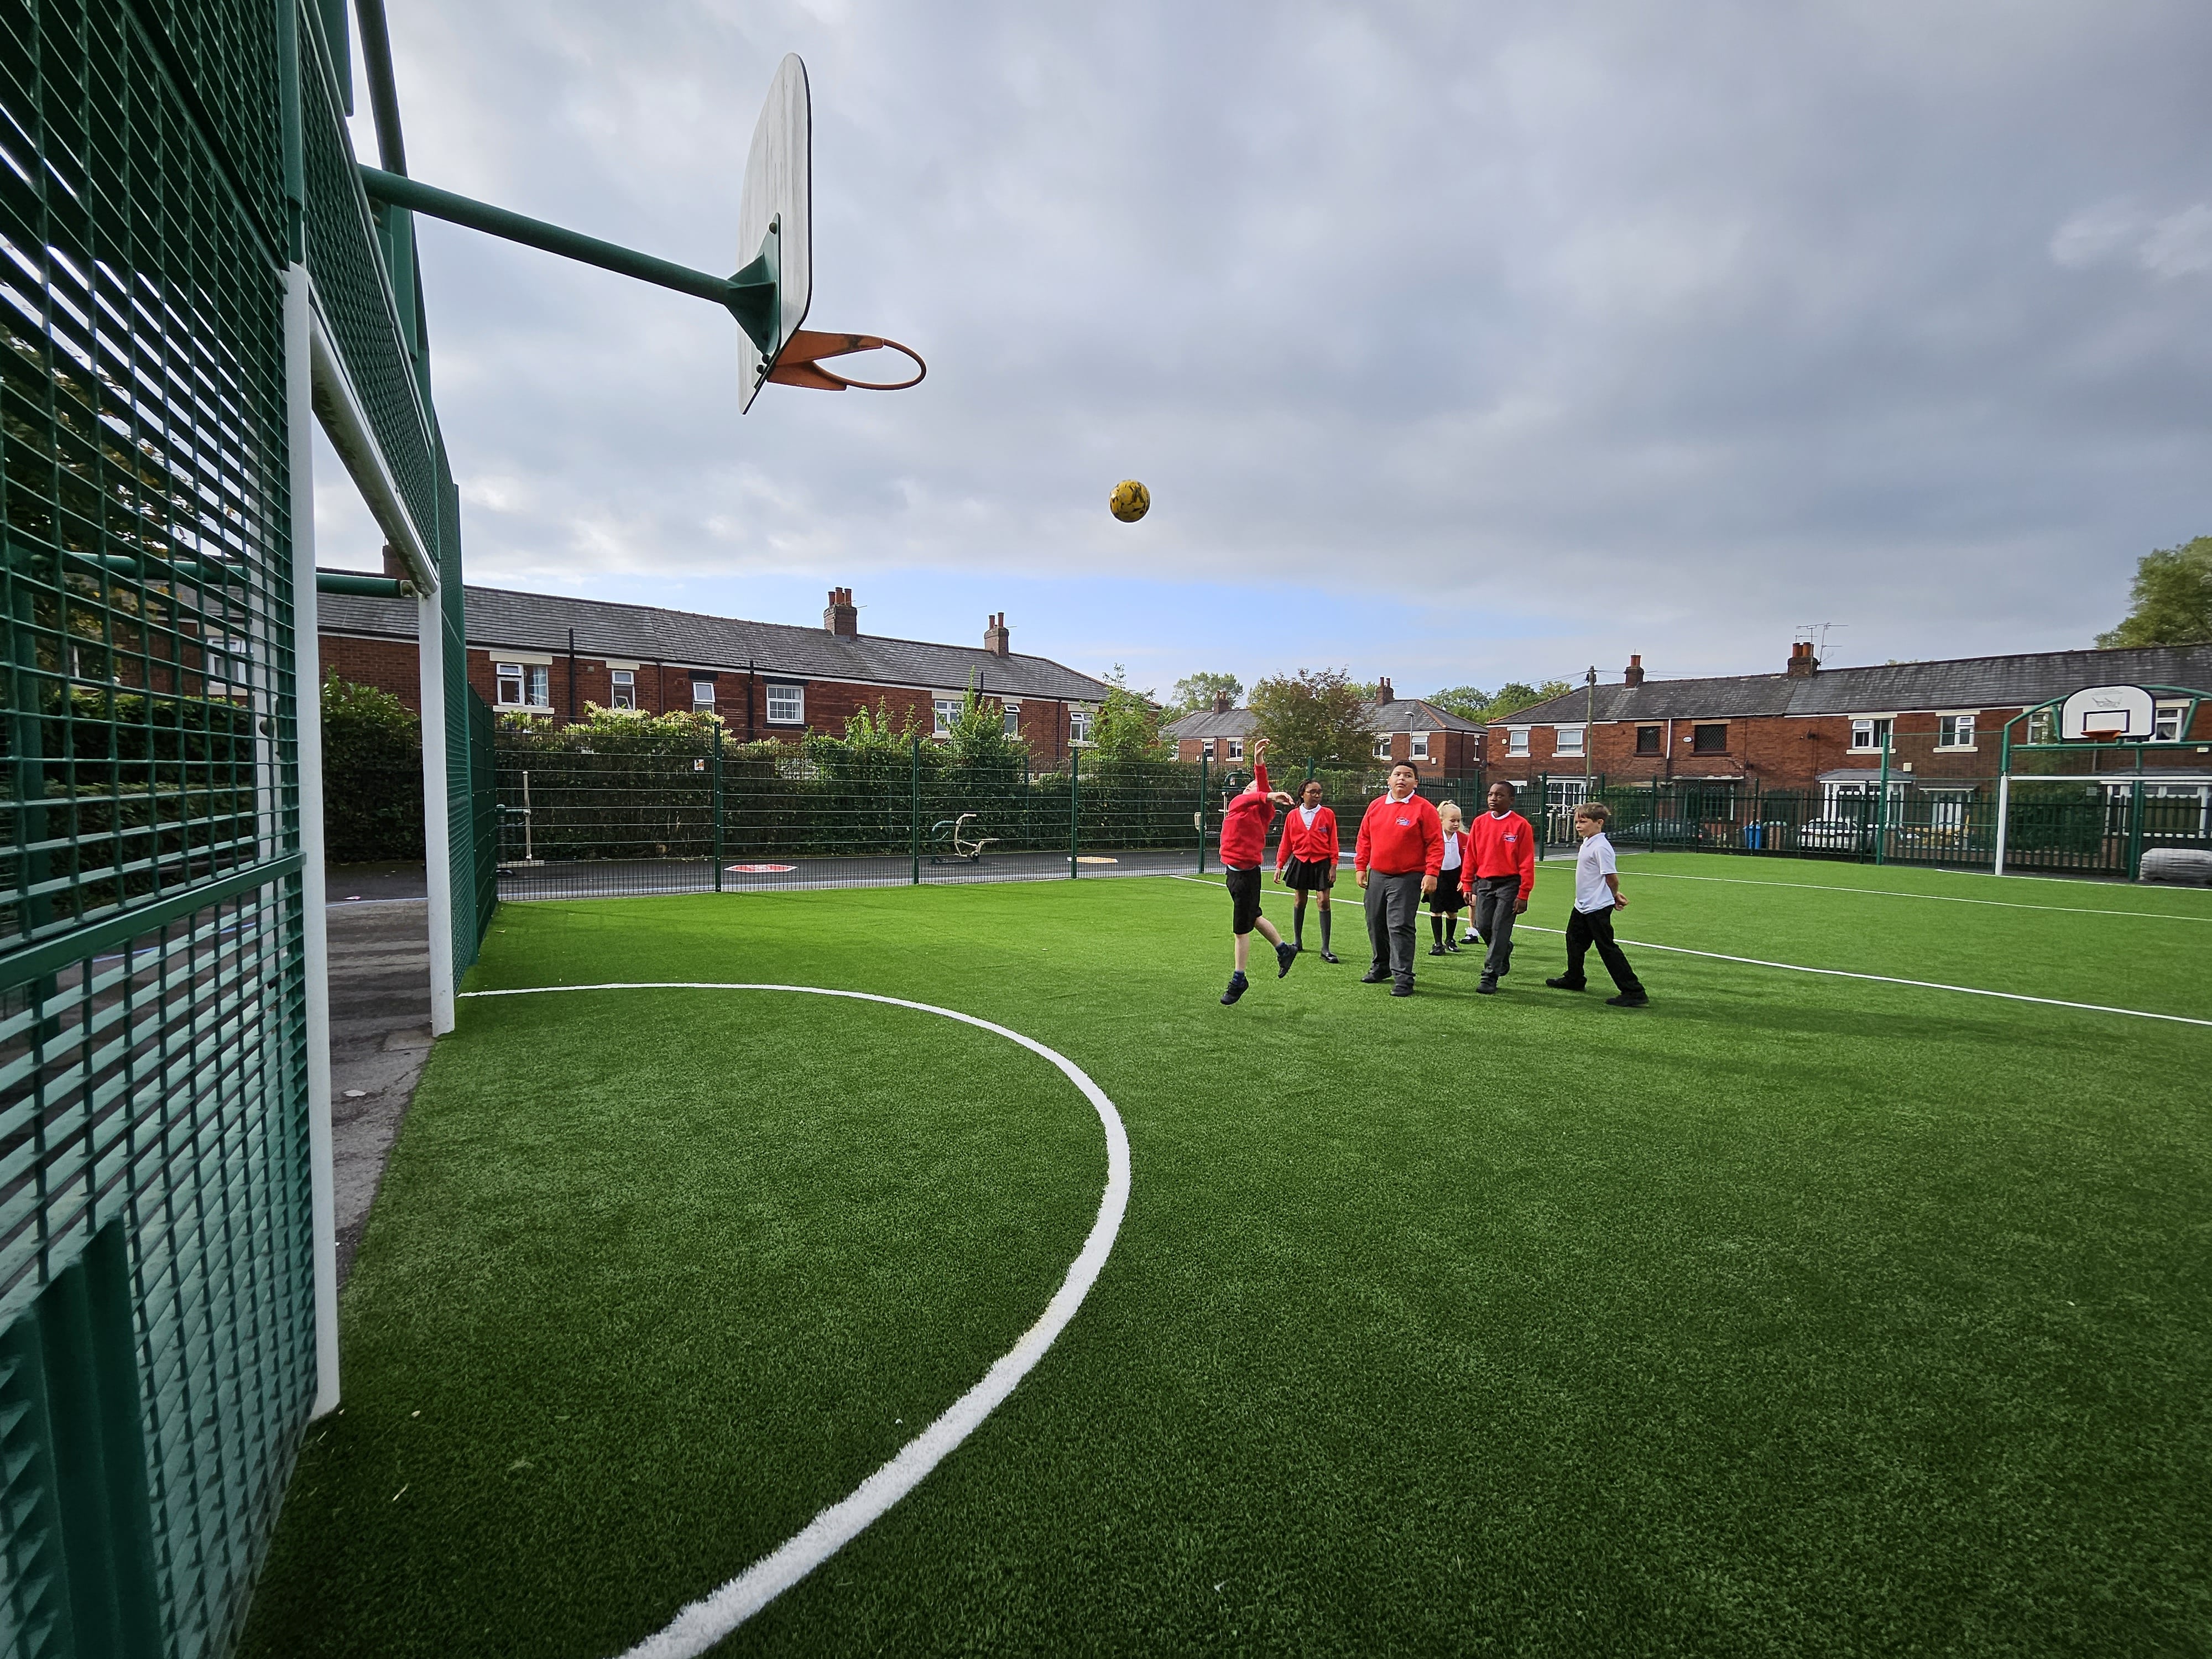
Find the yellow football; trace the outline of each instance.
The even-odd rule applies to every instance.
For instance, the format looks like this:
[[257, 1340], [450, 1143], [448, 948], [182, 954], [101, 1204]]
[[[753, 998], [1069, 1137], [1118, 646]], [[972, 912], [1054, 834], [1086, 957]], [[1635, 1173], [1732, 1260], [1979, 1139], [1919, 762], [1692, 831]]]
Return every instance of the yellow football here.
[[1124, 522], [1135, 522], [1145, 516], [1150, 507], [1150, 494], [1143, 483], [1135, 480], [1124, 480], [1115, 488], [1109, 501], [1109, 508], [1115, 517]]

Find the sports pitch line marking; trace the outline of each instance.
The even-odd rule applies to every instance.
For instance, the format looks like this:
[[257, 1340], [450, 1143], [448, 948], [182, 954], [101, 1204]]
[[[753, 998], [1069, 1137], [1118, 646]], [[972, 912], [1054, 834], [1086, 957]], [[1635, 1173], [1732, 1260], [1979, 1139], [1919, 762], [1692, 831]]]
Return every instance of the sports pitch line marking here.
[[1074, 1316], [1103, 1267], [1125, 1214], [1131, 1186], [1130, 1154], [1124, 1125], [1111, 1100], [1083, 1069], [1058, 1052], [1013, 1030], [959, 1011], [891, 996], [835, 988], [780, 984], [678, 981], [547, 986], [461, 993], [467, 999], [574, 992], [696, 990], [772, 992], [830, 997], [886, 1005], [942, 1016], [1004, 1038], [1046, 1059], [1069, 1079], [1092, 1105], [1105, 1133], [1109, 1172], [1097, 1218], [1060, 1287], [1040, 1317], [979, 1381], [843, 1499], [818, 1513], [805, 1528], [712, 1593], [684, 1607], [665, 1628], [627, 1650], [622, 1659], [696, 1659], [826, 1560], [910, 1492], [984, 1420], [1037, 1363]]
[[[1794, 972], [1928, 989], [2212, 1028], [2212, 1019], [2100, 1005], [1887, 975], [1778, 962], [1625, 939], [1618, 941], [1626, 946]], [[1540, 932], [1563, 936], [1565, 930], [1516, 921], [1515, 931]], [[1170, 876], [1171, 879], [1212, 887], [1218, 884], [1196, 877]], [[1425, 908], [1418, 915], [1437, 914]]]
[[1847, 885], [1733, 878], [1637, 870], [1633, 872], [1638, 879], [1675, 879], [1708, 883], [1797, 889], [1834, 893], [1863, 894], [2065, 913], [2197, 922], [2212, 921], [2212, 915], [2191, 915], [2174, 913], [2145, 912], [2061, 905], [2044, 905], [1957, 896], [1909, 892], [1899, 890], [1872, 890]]

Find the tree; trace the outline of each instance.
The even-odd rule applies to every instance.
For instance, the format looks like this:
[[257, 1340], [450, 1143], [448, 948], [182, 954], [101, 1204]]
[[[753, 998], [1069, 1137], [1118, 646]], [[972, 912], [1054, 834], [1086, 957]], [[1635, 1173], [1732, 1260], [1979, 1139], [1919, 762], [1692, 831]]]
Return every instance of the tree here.
[[[1103, 761], [1134, 763], [1172, 758], [1171, 748], [1160, 734], [1164, 712], [1154, 705], [1150, 692], [1139, 693], [1127, 687], [1125, 669], [1118, 663], [1105, 678], [1110, 690], [1096, 711], [1091, 727], [1094, 750]], [[1236, 684], [1231, 676], [1211, 677]], [[1178, 691], [1191, 682], [1179, 682]]]
[[1294, 677], [1277, 676], [1260, 680], [1252, 690], [1249, 702], [1258, 736], [1268, 738], [1279, 765], [1288, 766], [1310, 761], [1322, 766], [1366, 766], [1373, 751], [1374, 732], [1370, 721], [1370, 702], [1343, 672], [1300, 670]]
[[964, 771], [1019, 771], [1024, 752], [1019, 739], [1007, 733], [1002, 704], [995, 699], [988, 702], [980, 696], [971, 681], [959, 713], [949, 722], [945, 744], [951, 765]]
[[1479, 724], [1483, 723], [1492, 702], [1492, 694], [1473, 686], [1457, 686], [1438, 690], [1425, 700], [1450, 714]]
[[333, 670], [327, 672], [322, 690], [323, 773], [327, 857], [339, 864], [386, 860], [417, 860], [424, 855], [421, 721], [398, 697], [374, 687], [345, 681]]
[[1199, 672], [1176, 681], [1172, 702], [1161, 711], [1162, 720], [1170, 722], [1193, 713], [1211, 711], [1218, 695], [1225, 694], [1233, 707], [1243, 698], [1243, 684], [1232, 673]]
[[2116, 628], [2096, 636], [2100, 648], [2191, 644], [2212, 641], [2212, 536], [2199, 536], [2185, 544], [2148, 553], [2139, 562], [2130, 591], [2133, 610]]
[[1516, 712], [1565, 694], [1573, 689], [1564, 680], [1553, 679], [1534, 687], [1522, 683], [1511, 682], [1502, 686], [1482, 716], [1486, 723], [1500, 720]]

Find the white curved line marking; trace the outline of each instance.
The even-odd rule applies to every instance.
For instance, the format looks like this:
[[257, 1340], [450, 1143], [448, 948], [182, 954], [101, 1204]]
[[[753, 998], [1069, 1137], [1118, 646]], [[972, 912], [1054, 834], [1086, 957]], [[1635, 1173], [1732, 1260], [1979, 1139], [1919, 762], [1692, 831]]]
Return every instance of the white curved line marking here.
[[1052, 1048], [1018, 1031], [958, 1011], [886, 995], [807, 986], [686, 981], [538, 987], [463, 993], [471, 998], [591, 991], [696, 989], [780, 992], [836, 997], [902, 1007], [947, 1018], [1006, 1038], [1048, 1060], [1066, 1076], [1092, 1104], [1105, 1133], [1109, 1173], [1097, 1220], [1042, 1316], [979, 1381], [845, 1498], [818, 1513], [805, 1528], [710, 1595], [684, 1607], [668, 1626], [628, 1650], [623, 1659], [695, 1659], [819, 1565], [906, 1495], [974, 1431], [1034, 1367], [1079, 1309], [1103, 1268], [1126, 1211], [1131, 1184], [1129, 1150], [1124, 1126], [1113, 1103], [1082, 1068]]

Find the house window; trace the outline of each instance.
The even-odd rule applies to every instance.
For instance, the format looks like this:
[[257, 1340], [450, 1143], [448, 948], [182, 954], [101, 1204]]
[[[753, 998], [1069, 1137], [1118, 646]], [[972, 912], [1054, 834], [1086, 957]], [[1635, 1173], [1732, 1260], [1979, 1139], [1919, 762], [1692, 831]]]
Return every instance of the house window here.
[[1092, 711], [1087, 708], [1073, 708], [1069, 710], [1070, 729], [1070, 740], [1072, 744], [1087, 744], [1091, 741]]
[[211, 692], [216, 695], [243, 692], [250, 687], [250, 642], [244, 636], [228, 635], [208, 640], [204, 646], [204, 672]]
[[1584, 726], [1555, 726], [1555, 753], [1563, 756], [1582, 756], [1584, 745]]
[[633, 710], [636, 708], [635, 671], [624, 669], [611, 670], [611, 708], [622, 710]]
[[1020, 706], [1017, 702], [1002, 704], [1005, 734], [1010, 738], [1018, 738], [1020, 734]]
[[1695, 724], [1692, 728], [1692, 753], [1696, 754], [1726, 753], [1728, 726], [1723, 724]]
[[1850, 748], [1854, 751], [1875, 752], [1889, 748], [1893, 722], [1889, 717], [1858, 717], [1852, 720]]
[[1529, 727], [1509, 728], [1507, 734], [1507, 753], [1511, 756], [1527, 756], [1529, 752]]
[[1376, 740], [1373, 753], [1375, 758], [1380, 760], [1389, 760], [1392, 757], [1392, 738], [1389, 734], [1378, 735]]
[[550, 665], [500, 663], [495, 665], [498, 703], [507, 708], [550, 708]]
[[1637, 728], [1635, 751], [1638, 756], [1656, 756], [1662, 752], [1662, 728], [1657, 726], [1640, 726]]
[[1976, 745], [1975, 734], [1976, 715], [1972, 714], [1940, 715], [1937, 723], [1937, 747], [1946, 749], [1972, 750]]
[[1242, 738], [1231, 738], [1227, 741], [1228, 754], [1227, 757], [1233, 760], [1243, 758], [1244, 746]]
[[2048, 708], [2043, 708], [2033, 712], [2028, 716], [2026, 741], [2031, 744], [2048, 744], [2057, 740], [2057, 711]]
[[938, 738], [948, 738], [961, 713], [963, 699], [954, 697], [939, 697], [933, 700], [933, 735]]
[[712, 680], [694, 678], [691, 683], [691, 701], [694, 712], [713, 712], [715, 705], [715, 683]]
[[766, 689], [766, 717], [769, 722], [781, 724], [800, 724], [804, 722], [804, 687], [800, 685], [769, 684]]
[[1427, 760], [1430, 757], [1430, 733], [1419, 732], [1411, 735], [1409, 751], [1411, 758], [1417, 760]]
[[2180, 701], [2160, 701], [2154, 706], [2154, 729], [2151, 740], [2158, 742], [2177, 742], [2182, 739], [2182, 722], [2189, 704]]

